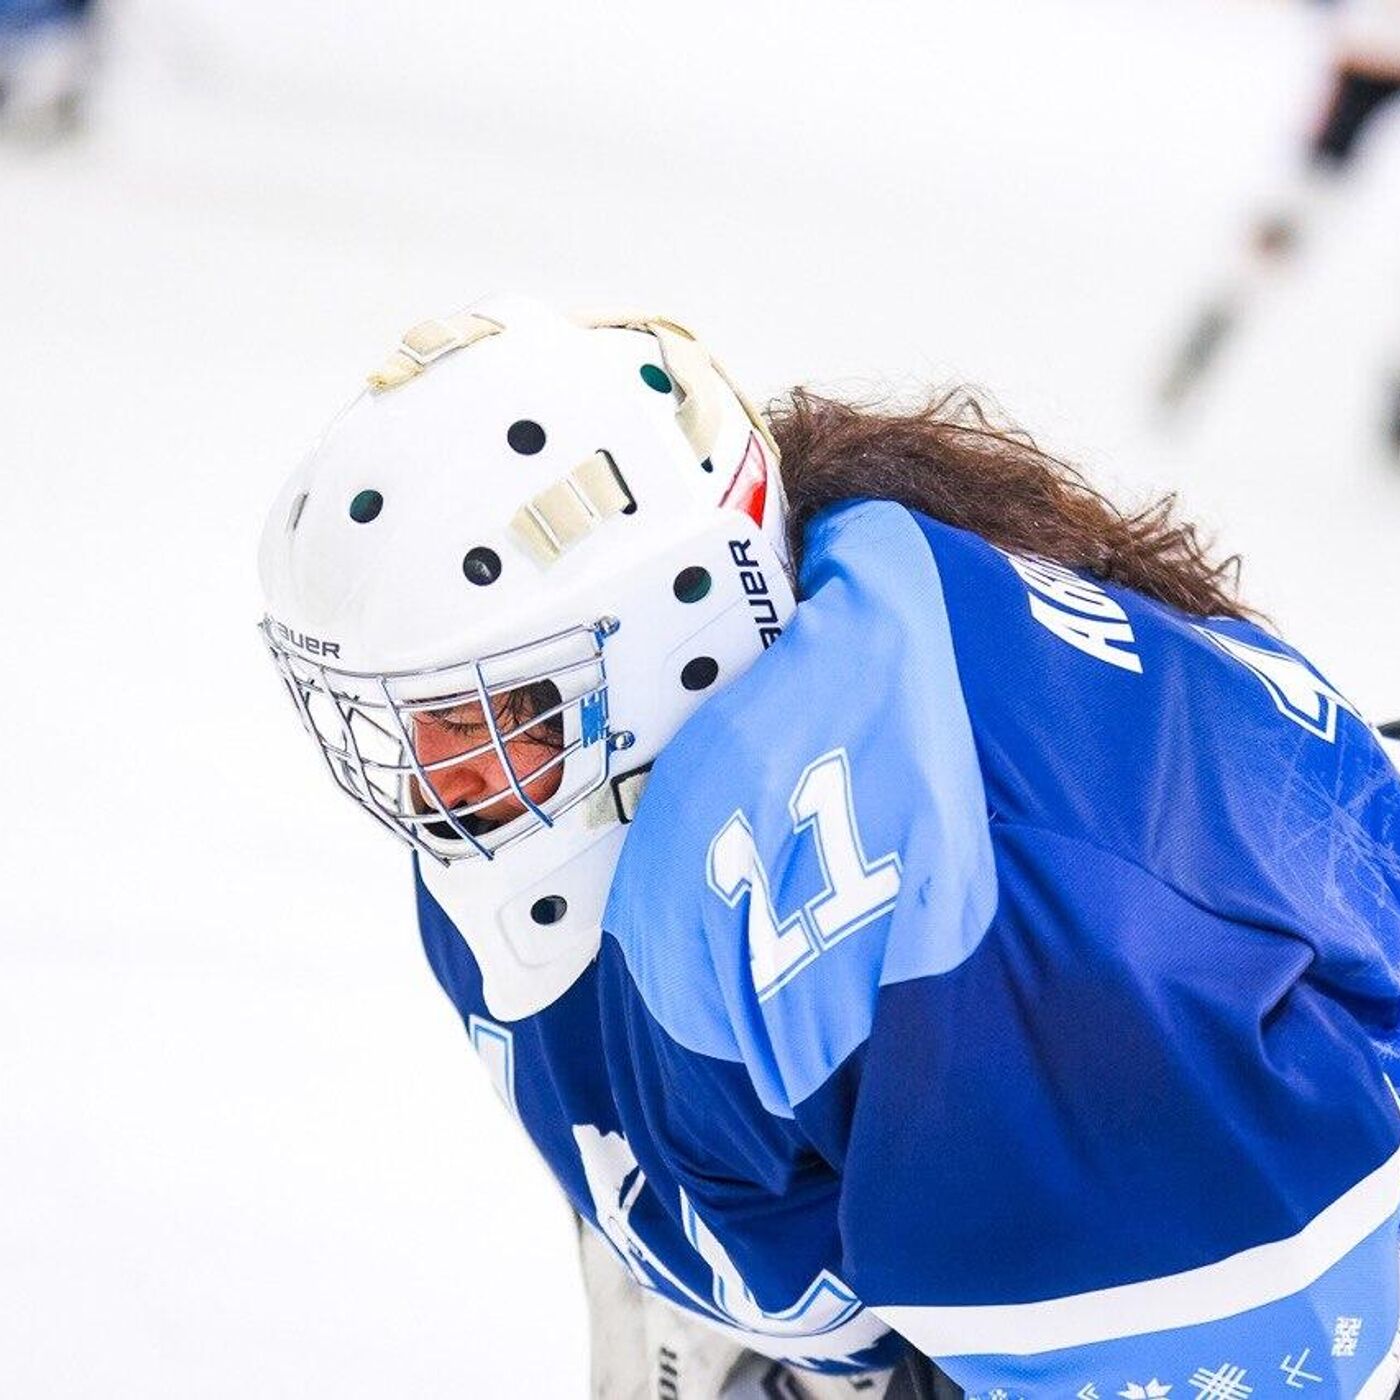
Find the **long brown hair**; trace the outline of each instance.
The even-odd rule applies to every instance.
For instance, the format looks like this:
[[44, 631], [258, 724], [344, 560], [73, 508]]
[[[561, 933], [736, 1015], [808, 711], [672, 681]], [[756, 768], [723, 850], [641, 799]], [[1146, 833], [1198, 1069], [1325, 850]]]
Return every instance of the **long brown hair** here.
[[782, 455], [782, 474], [789, 505], [789, 542], [795, 567], [800, 567], [803, 531], [814, 515], [832, 502], [857, 497], [890, 499], [956, 527], [967, 529], [1006, 551], [1041, 557], [1132, 589], [1194, 615], [1251, 618], [1254, 613], [1238, 599], [1239, 555], [1214, 562], [1195, 525], [1176, 520], [1176, 496], [1166, 495], [1137, 510], [1125, 513], [1089, 484], [1077, 469], [1038, 448], [1026, 433], [996, 425], [973, 393], [965, 389], [937, 392], [913, 409], [841, 402], [798, 387], [767, 409], [766, 415]]

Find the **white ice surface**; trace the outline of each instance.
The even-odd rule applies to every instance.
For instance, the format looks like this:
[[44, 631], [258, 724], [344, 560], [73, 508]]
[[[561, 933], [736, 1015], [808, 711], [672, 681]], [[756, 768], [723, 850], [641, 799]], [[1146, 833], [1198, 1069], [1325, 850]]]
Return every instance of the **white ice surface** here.
[[1146, 399], [1168, 343], [1224, 262], [1251, 210], [1283, 181], [1322, 84], [1317, 18], [1273, 0], [872, 0], [865, 4], [510, 6], [141, 0], [113, 13], [111, 79], [89, 136], [65, 150], [0, 150], [0, 603], [5, 813], [0, 826], [0, 1395], [20, 1397], [582, 1397], [585, 1329], [566, 1214], [546, 1174], [497, 1105], [418, 949], [404, 861], [371, 824], [331, 792], [259, 649], [254, 549], [262, 512], [299, 450], [409, 323], [500, 287], [565, 302], [655, 305], [694, 323], [759, 395], [803, 379], [843, 388], [957, 377], [988, 386], [1008, 412], [1122, 492], [1181, 487], [1187, 509], [1247, 556], [1247, 591], [1374, 718], [1400, 714], [1400, 479], [1375, 438], [1381, 378], [1400, 337], [1400, 139], [1378, 131], [1350, 193], [1229, 355], [1195, 419], [1170, 440], [1151, 430]]

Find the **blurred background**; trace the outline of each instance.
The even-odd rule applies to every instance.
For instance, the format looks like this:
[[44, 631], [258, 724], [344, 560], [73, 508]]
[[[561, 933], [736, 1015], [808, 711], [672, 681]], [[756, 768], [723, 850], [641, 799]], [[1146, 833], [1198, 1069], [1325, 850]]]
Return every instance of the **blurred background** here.
[[[639, 304], [691, 323], [760, 399], [800, 381], [855, 394], [965, 380], [1123, 500], [1178, 489], [1184, 510], [1245, 559], [1244, 592], [1375, 722], [1400, 716], [1400, 111], [1381, 23], [1366, 62], [1344, 57], [1337, 7], [1286, 0], [872, 0], [862, 4], [615, 4], [127, 0], [80, 12], [49, 0], [0, 0], [0, 577], [7, 812], [0, 820], [0, 1395], [20, 1397], [583, 1397], [586, 1333], [569, 1223], [552, 1184], [498, 1104], [418, 949], [406, 859], [327, 784], [260, 647], [254, 551], [263, 513], [296, 457], [410, 324], [493, 290], [523, 290], [563, 304]], [[1352, 135], [1321, 152], [1328, 110]]]

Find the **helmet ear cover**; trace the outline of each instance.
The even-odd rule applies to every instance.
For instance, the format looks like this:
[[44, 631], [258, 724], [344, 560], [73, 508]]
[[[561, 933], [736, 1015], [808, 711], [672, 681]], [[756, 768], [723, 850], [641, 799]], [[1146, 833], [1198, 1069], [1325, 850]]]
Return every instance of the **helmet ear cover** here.
[[[695, 706], [749, 666], [779, 634], [794, 605], [785, 566], [784, 505], [775, 447], [762, 419], [689, 331], [665, 318], [622, 314], [564, 319], [530, 304], [493, 299], [456, 316], [414, 327], [294, 475], [268, 518], [261, 561], [268, 608], [262, 632], [292, 700], [337, 785], [416, 854], [424, 884], [470, 943], [494, 1014], [523, 1015], [558, 996], [596, 951], [602, 909], [618, 852], [655, 756]], [[453, 710], [479, 715], [483, 728], [458, 745], [440, 731]]]

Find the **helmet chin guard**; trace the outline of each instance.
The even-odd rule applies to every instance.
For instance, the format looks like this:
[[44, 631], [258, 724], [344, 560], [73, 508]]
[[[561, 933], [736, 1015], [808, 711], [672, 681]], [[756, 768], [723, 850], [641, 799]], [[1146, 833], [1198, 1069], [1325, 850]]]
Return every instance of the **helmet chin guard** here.
[[530, 1015], [563, 994], [595, 955], [611, 875], [652, 760], [694, 707], [748, 667], [779, 634], [794, 605], [784, 559], [784, 504], [775, 448], [763, 421], [689, 333], [665, 319], [631, 315], [564, 318], [526, 301], [489, 300], [459, 315], [414, 327], [287, 482], [265, 526], [259, 561], [268, 608], [261, 632], [300, 717], [338, 786], [418, 855], [424, 882], [464, 936], [481, 968], [487, 1005], [503, 1020]]

